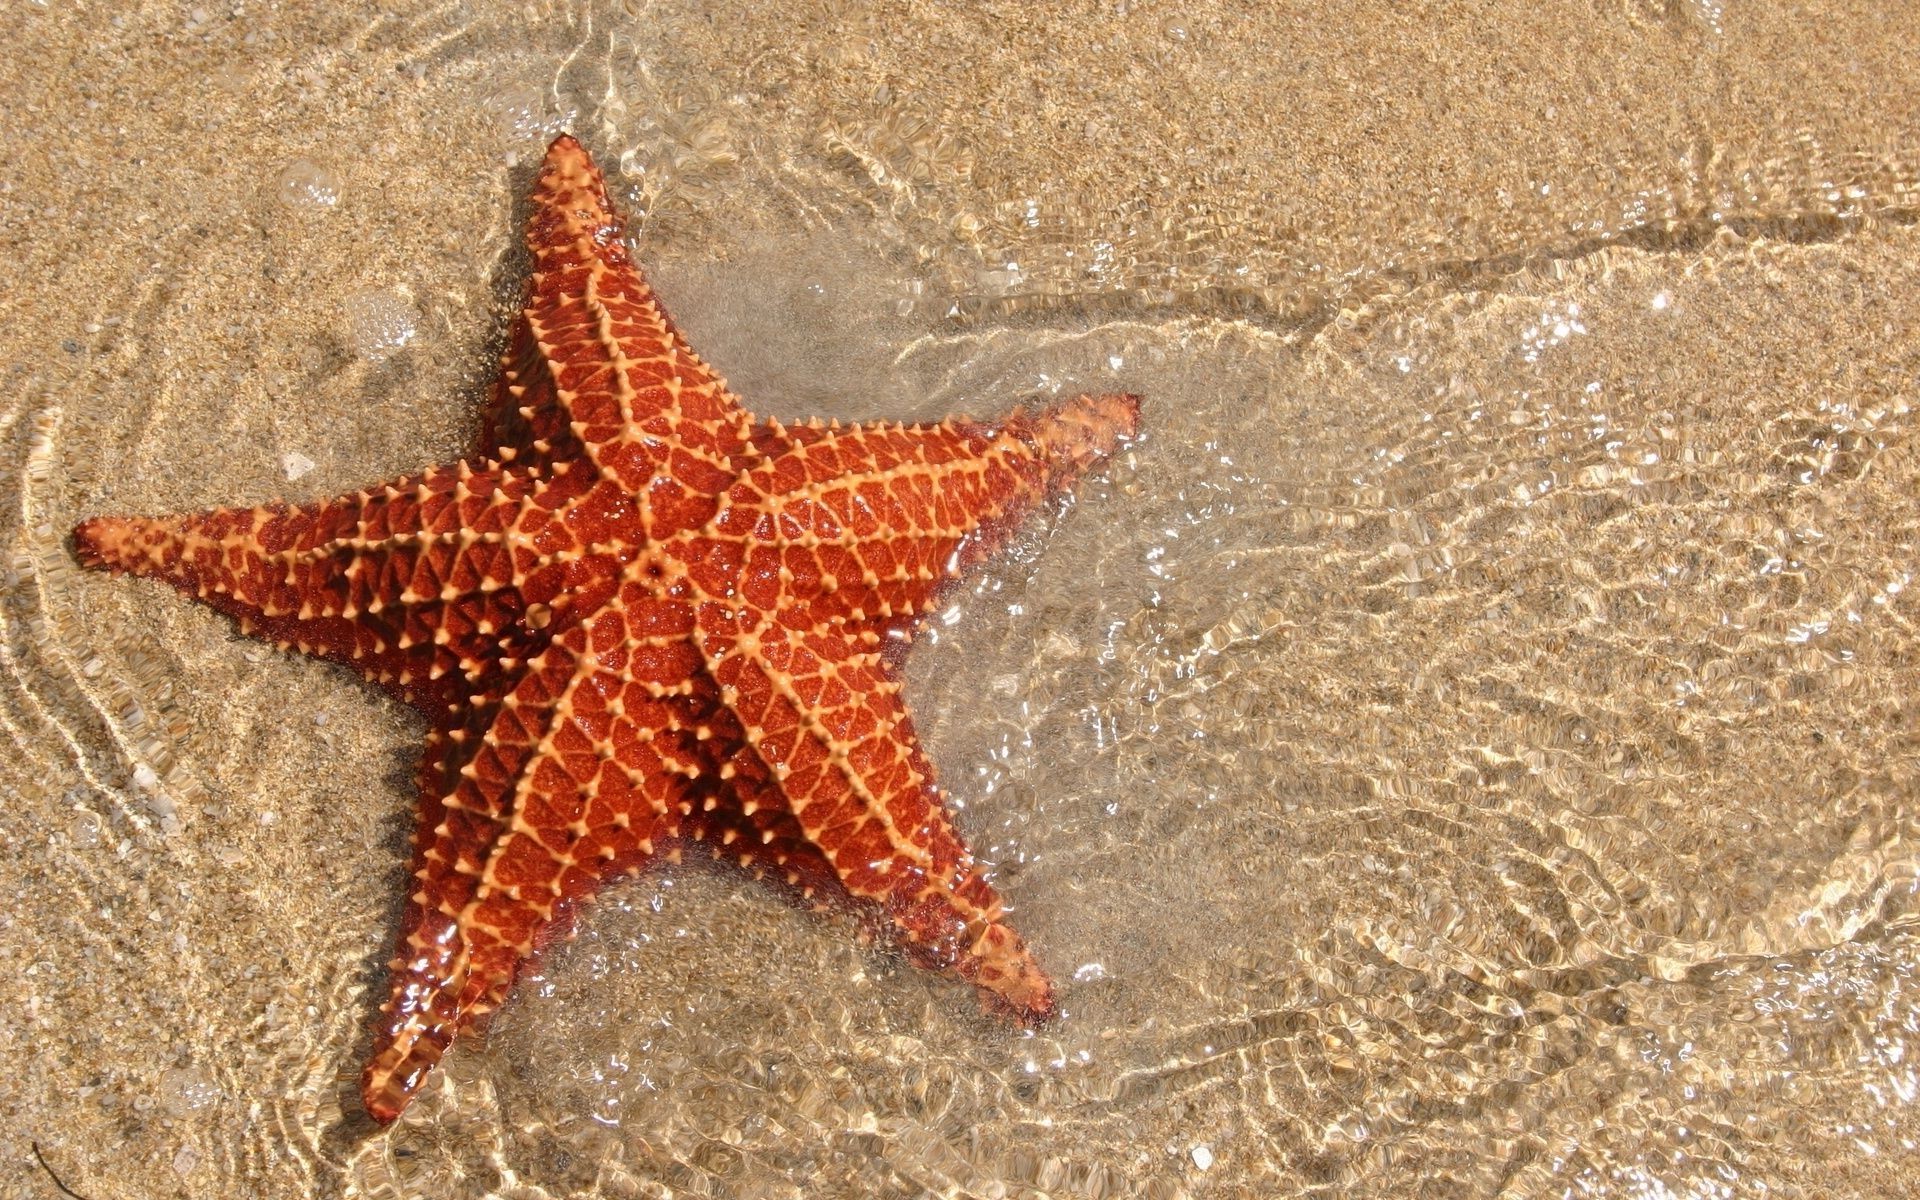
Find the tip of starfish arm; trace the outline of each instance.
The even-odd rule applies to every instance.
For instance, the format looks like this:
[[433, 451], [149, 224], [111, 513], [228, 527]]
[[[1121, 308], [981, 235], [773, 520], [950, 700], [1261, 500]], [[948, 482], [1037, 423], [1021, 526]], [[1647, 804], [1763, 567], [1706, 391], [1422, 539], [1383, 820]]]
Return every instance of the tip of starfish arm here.
[[119, 518], [100, 517], [81, 522], [72, 532], [77, 556], [83, 565], [92, 568], [111, 564], [117, 547], [125, 542], [125, 521]]
[[151, 567], [155, 561], [155, 551], [166, 542], [166, 529], [150, 519], [103, 516], [81, 522], [73, 531], [76, 556], [84, 567], [136, 572]]
[[581, 142], [569, 133], [561, 133], [550, 142], [545, 153], [543, 165], [548, 172], [563, 168], [569, 175], [583, 175], [597, 170], [590, 153]]
[[1141, 397], [1130, 393], [1080, 395], [1049, 407], [1025, 419], [1021, 434], [1041, 450], [1053, 467], [1056, 481], [1073, 476], [1106, 455], [1138, 432]]
[[393, 1074], [376, 1079], [370, 1075], [362, 1081], [362, 1100], [365, 1111], [379, 1125], [389, 1125], [409, 1106], [431, 1069], [431, 1065], [420, 1067], [412, 1077]]
[[393, 1029], [383, 1030], [375, 1054], [369, 1059], [362, 1074], [361, 1087], [363, 1105], [370, 1118], [383, 1125], [391, 1123], [410, 1105], [444, 1055], [452, 1036], [450, 1029], [429, 1024], [412, 1023]]
[[1003, 925], [991, 926], [975, 950], [979, 962], [972, 981], [979, 987], [983, 1008], [1006, 1015], [1030, 1026], [1043, 1024], [1055, 1015], [1055, 996], [1052, 982], [1040, 967], [1021, 938]]
[[[580, 257], [605, 257], [611, 252], [617, 254], [623, 224], [612, 208], [601, 172], [584, 146], [570, 135], [562, 134], [550, 143], [533, 190], [533, 210], [527, 228], [527, 244], [544, 265], [581, 261]], [[557, 253], [561, 257], [550, 262], [546, 256]]]

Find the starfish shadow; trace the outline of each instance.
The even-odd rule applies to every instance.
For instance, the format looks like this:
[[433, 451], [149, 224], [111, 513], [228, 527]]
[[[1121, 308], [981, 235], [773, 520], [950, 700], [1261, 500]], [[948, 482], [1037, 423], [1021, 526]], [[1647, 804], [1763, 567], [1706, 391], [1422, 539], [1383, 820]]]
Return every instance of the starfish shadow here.
[[[342, 1058], [334, 1080], [339, 1117], [323, 1125], [316, 1139], [325, 1161], [342, 1165], [368, 1139], [382, 1134], [385, 1128], [366, 1113], [361, 1096], [361, 1066], [373, 1041], [391, 955], [404, 915], [404, 900], [386, 906], [376, 940], [371, 941], [356, 973], [367, 983], [360, 993], [358, 1028], [364, 1032], [351, 1043], [351, 1053]], [[530, 186], [540, 167], [536, 162], [511, 168], [509, 188], [517, 198], [508, 227], [508, 248], [499, 255], [486, 283], [495, 325], [487, 339], [485, 356], [476, 358], [454, 391], [458, 398], [471, 398], [467, 455], [484, 455], [491, 448], [482, 445], [483, 411], [507, 341], [513, 313], [524, 297], [532, 256], [512, 230], [524, 227], [533, 209]], [[406, 798], [383, 819], [382, 845], [390, 850], [394, 867], [385, 894], [404, 898], [413, 849], [412, 841], [419, 802], [419, 737], [414, 737], [392, 753], [382, 779], [387, 794]], [[410, 376], [398, 363], [379, 377], [382, 388], [392, 390], [405, 385]], [[342, 345], [316, 373], [327, 376], [346, 368], [350, 354]]]

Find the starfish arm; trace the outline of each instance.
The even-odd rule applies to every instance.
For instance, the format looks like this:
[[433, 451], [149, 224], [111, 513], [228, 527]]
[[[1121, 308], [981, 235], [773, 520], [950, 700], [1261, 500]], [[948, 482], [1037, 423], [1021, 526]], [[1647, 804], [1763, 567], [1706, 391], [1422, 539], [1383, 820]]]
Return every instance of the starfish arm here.
[[540, 488], [530, 473], [461, 462], [324, 502], [223, 509], [153, 518], [99, 517], [81, 524], [74, 533], [81, 562], [161, 579], [238, 620], [244, 632], [353, 666], [370, 679], [410, 697], [439, 693], [436, 682], [456, 671], [471, 675], [507, 651], [500, 634], [524, 616], [522, 589], [533, 556], [519, 530]]
[[939, 588], [962, 570], [995, 552], [1028, 509], [1048, 494], [1065, 486], [1137, 428], [1138, 399], [1130, 395], [1080, 396], [1038, 412], [1017, 411], [996, 428], [957, 418], [926, 426], [860, 425], [838, 430], [778, 430], [787, 448], [750, 473], [747, 486], [736, 488], [719, 527], [751, 541], [743, 576], [748, 602], [764, 607], [803, 603], [803, 621], [883, 622], [918, 616], [933, 604]]
[[846, 895], [877, 908], [899, 944], [916, 963], [956, 975], [980, 988], [985, 999], [1026, 1021], [1044, 1020], [1053, 1010], [1052, 987], [1022, 939], [1004, 920], [1002, 903], [954, 829], [900, 698], [898, 684], [887, 676], [875, 636], [827, 626], [799, 631], [772, 619], [709, 654], [728, 709], [738, 723], [737, 742], [722, 769], [745, 817], [757, 818], [746, 855], [809, 894], [822, 863]]
[[688, 346], [627, 254], [621, 220], [611, 211], [601, 174], [579, 142], [563, 135], [552, 143], [535, 186], [526, 242], [536, 261], [528, 301], [509, 345], [487, 427], [504, 454], [564, 455], [577, 450], [642, 506], [644, 532], [657, 536], [705, 520], [696, 510], [731, 482], [737, 458], [747, 452], [752, 419], [714, 371]]
[[380, 1121], [390, 1120], [406, 1106], [455, 1037], [499, 1008], [526, 958], [569, 926], [573, 907], [611, 878], [638, 873], [680, 833], [680, 822], [699, 807], [702, 715], [713, 707], [713, 688], [694, 677], [699, 658], [688, 641], [692, 621], [683, 603], [646, 597], [632, 606], [616, 601], [558, 635], [490, 705], [477, 705], [430, 741], [421, 771], [421, 804], [410, 893], [375, 1042], [362, 1082], [366, 1110]]

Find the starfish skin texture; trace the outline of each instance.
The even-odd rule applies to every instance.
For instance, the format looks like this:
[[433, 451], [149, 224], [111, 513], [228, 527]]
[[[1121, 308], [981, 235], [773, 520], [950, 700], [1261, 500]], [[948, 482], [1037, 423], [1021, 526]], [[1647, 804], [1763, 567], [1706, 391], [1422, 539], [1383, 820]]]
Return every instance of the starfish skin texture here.
[[160, 579], [238, 620], [241, 631], [351, 666], [428, 716], [409, 894], [362, 1088], [367, 1113], [384, 1124], [405, 1110], [453, 1040], [500, 1007], [527, 958], [568, 928], [576, 905], [606, 883], [696, 850], [737, 864], [813, 904], [847, 903], [917, 963], [975, 984], [986, 1004], [1030, 1024], [1053, 1013], [1054, 990], [955, 830], [903, 704], [894, 668], [917, 623], [947, 581], [994, 550], [1021, 515], [1135, 433], [1140, 401], [1133, 395], [1083, 396], [990, 425], [956, 417], [933, 425], [782, 423], [754, 418], [677, 333], [631, 259], [597, 167], [577, 140], [554, 140], [535, 183], [526, 241], [534, 261], [526, 306], [513, 322], [476, 456], [327, 501], [146, 518], [98, 516], [74, 531], [82, 563]]

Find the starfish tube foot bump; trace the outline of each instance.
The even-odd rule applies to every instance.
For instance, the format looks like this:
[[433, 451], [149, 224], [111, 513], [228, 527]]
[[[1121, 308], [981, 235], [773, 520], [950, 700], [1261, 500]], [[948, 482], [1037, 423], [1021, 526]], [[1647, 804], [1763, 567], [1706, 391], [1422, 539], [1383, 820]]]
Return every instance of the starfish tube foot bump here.
[[1140, 401], [1132, 395], [1082, 396], [992, 424], [955, 417], [935, 424], [789, 425], [754, 418], [678, 333], [631, 259], [597, 168], [576, 140], [554, 141], [536, 182], [526, 239], [535, 264], [471, 458], [332, 499], [151, 518], [95, 517], [74, 531], [81, 563], [161, 579], [238, 620], [243, 631], [347, 665], [421, 710], [429, 718], [407, 899], [362, 1092], [368, 1114], [388, 1123], [405, 1109], [450, 1045], [500, 1007], [529, 956], [569, 928], [574, 908], [604, 884], [686, 856], [729, 862], [813, 905], [844, 904], [864, 913], [914, 962], [974, 984], [987, 1005], [1029, 1024], [1054, 1013], [1053, 988], [954, 828], [899, 693], [897, 652], [956, 572], [994, 551], [1021, 516], [1136, 432]]

